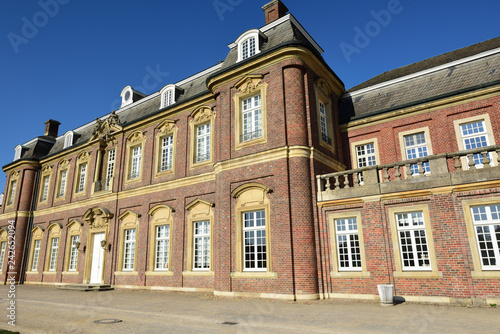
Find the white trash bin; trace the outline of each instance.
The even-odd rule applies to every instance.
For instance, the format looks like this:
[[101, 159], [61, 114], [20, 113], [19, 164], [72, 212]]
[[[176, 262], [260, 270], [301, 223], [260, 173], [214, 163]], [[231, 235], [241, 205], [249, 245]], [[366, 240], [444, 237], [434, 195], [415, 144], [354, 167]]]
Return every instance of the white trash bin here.
[[380, 298], [381, 304], [383, 306], [390, 306], [394, 305], [393, 298], [393, 285], [391, 284], [381, 284], [379, 285], [378, 286], [378, 290]]

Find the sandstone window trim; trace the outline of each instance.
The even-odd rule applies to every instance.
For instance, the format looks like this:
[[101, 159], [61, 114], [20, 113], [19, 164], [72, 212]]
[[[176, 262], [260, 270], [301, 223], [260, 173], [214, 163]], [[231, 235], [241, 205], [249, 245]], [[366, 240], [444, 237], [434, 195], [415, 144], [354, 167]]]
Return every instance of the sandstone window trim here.
[[58, 223], [51, 223], [48, 228], [48, 232], [47, 245], [45, 266], [43, 274], [54, 274], [58, 271], [59, 259], [59, 252], [61, 244], [61, 236], [62, 226]]
[[3, 228], [1, 229], [0, 230], [0, 273], [4, 272], [5, 265], [6, 261], [5, 260], [7, 252], [8, 235], [7, 231]]
[[[173, 276], [173, 271], [171, 266], [172, 260], [172, 238], [174, 225], [173, 220], [173, 213], [176, 211], [171, 207], [167, 205], [157, 205], [150, 209], [148, 213], [150, 217], [150, 228], [149, 257], [149, 267], [146, 275], [152, 276], [156, 275], [163, 276]], [[162, 239], [163, 242], [158, 243], [158, 229], [162, 227], [168, 228], [168, 240], [164, 236]], [[167, 261], [163, 260], [158, 263], [158, 258], [163, 251], [163, 257], [167, 251]], [[159, 255], [157, 246], [163, 246]], [[165, 249], [165, 244], [168, 243], [167, 249]], [[166, 269], [164, 267], [166, 263]], [[158, 268], [159, 266], [164, 268]]]
[[[378, 138], [371, 138], [366, 140], [358, 141], [351, 143], [351, 153], [352, 161], [354, 168], [361, 168], [376, 165], [380, 163], [380, 158], [378, 144]], [[358, 173], [360, 184], [363, 184], [364, 180], [363, 177], [363, 173]], [[363, 146], [365, 154], [361, 157], [358, 153]], [[369, 150], [371, 151], [371, 145], [373, 145], [374, 152], [365, 153]], [[367, 159], [363, 161], [359, 158], [364, 158]], [[374, 160], [369, 160], [370, 157], [374, 158]]]
[[[246, 147], [267, 142], [267, 84], [263, 80], [263, 75], [248, 75], [239, 81], [235, 86], [236, 92], [233, 97], [235, 108], [235, 149], [239, 150]], [[260, 102], [260, 108], [253, 106], [252, 111], [257, 111], [259, 108], [260, 117], [260, 124], [251, 125], [257, 129], [252, 133], [248, 133], [245, 129], [245, 124], [244, 115], [246, 111], [245, 108], [245, 102], [249, 99], [258, 99]], [[254, 123], [259, 123], [258, 121]]]
[[59, 170], [56, 183], [56, 189], [55, 200], [64, 200], [66, 196], [68, 184], [69, 176], [69, 161], [65, 159], [59, 163]]
[[146, 141], [146, 137], [142, 131], [134, 131], [127, 139], [126, 150], [127, 154], [126, 161], [126, 179], [125, 183], [141, 182], [143, 176], [144, 154], [145, 145]]
[[[470, 272], [473, 279], [500, 279], [500, 270], [490, 269], [492, 270], [484, 270], [482, 263], [482, 259], [478, 242], [476, 229], [472, 212], [472, 208], [481, 206], [500, 205], [500, 200], [497, 196], [492, 198], [481, 198], [468, 200], [464, 200], [462, 204], [467, 231], [468, 240], [473, 262], [473, 271]], [[500, 254], [498, 259], [500, 262]]]
[[[172, 174], [175, 174], [176, 148], [178, 129], [174, 121], [166, 120], [159, 124], [156, 130], [156, 148], [155, 167], [156, 165], [155, 173], [155, 177]], [[168, 141], [168, 144], [163, 142]]]
[[[259, 183], [254, 182], [250, 182], [237, 187], [232, 193], [232, 197], [236, 200], [235, 207], [236, 233], [236, 271], [231, 273], [232, 278], [277, 278], [277, 273], [272, 272], [273, 264], [272, 258], [271, 223], [271, 203], [267, 195], [273, 191], [271, 189]], [[244, 261], [245, 252], [244, 249], [244, 213], [264, 211], [265, 223], [266, 251], [266, 266], [265, 270], [251, 270], [251, 268], [245, 268]]]
[[[370, 278], [370, 273], [367, 269], [363, 228], [361, 212], [357, 211], [352, 212], [346, 212], [329, 214], [328, 219], [330, 232], [330, 236], [332, 265], [332, 270], [330, 274], [332, 278]], [[356, 219], [357, 229], [355, 233], [358, 237], [360, 257], [361, 267], [357, 268], [341, 268], [338, 249], [339, 249], [338, 240], [337, 236], [342, 233], [337, 233], [336, 224], [337, 220], [343, 220], [346, 219]], [[350, 234], [354, 234], [353, 230]]]
[[47, 165], [42, 168], [40, 189], [39, 198], [39, 203], [45, 203], [48, 201], [50, 186], [53, 166]]
[[[187, 216], [187, 238], [186, 261], [186, 266], [183, 275], [186, 276], [214, 276], [213, 265], [213, 240], [214, 209], [213, 211], [214, 204], [210, 202], [199, 199], [196, 199], [185, 207], [186, 211], [189, 212]], [[208, 268], [195, 268], [195, 225], [200, 222], [207, 222], [210, 229], [208, 237], [209, 244], [208, 253], [209, 251]]]
[[75, 185], [74, 192], [75, 196], [81, 196], [86, 194], [88, 181], [89, 169], [91, 157], [90, 152], [84, 151], [78, 155], [77, 159], [77, 163], [75, 177]]
[[[438, 271], [437, 260], [435, 249], [429, 210], [428, 205], [424, 204], [412, 205], [397, 207], [392, 207], [388, 209], [388, 214], [391, 231], [391, 238], [393, 247], [394, 255], [395, 270], [393, 274], [395, 278], [442, 278], [442, 272]], [[401, 214], [411, 213], [413, 212], [421, 212], [424, 222], [424, 229], [426, 237], [428, 250], [428, 257], [430, 261], [430, 266], [428, 270], [404, 269], [402, 256], [401, 253], [401, 246], [397, 220], [396, 215]]]
[[11, 207], [14, 205], [17, 193], [17, 186], [19, 175], [20, 174], [16, 171], [10, 174], [9, 187], [8, 194], [6, 198], [6, 207]]
[[[429, 127], [427, 126], [405, 131], [399, 132], [398, 135], [400, 147], [401, 157], [402, 161], [422, 157], [433, 155], [433, 150]], [[428, 161], [422, 165], [426, 175], [430, 173], [430, 165]], [[414, 165], [416, 164], [410, 166], [413, 175], [418, 175], [418, 165]], [[411, 137], [413, 137], [414, 145], [407, 145]], [[425, 143], [420, 142], [417, 145], [416, 140], [417, 135], [419, 140], [424, 139]], [[423, 151], [418, 152], [419, 147]], [[413, 151], [410, 153], [407, 151], [409, 150]], [[425, 146], [425, 152], [423, 149]], [[406, 172], [406, 166], [405, 168], [405, 174]]]
[[[191, 118], [189, 122], [190, 126], [191, 140], [190, 144], [191, 158], [191, 168], [195, 168], [208, 165], [213, 165], [214, 159], [215, 147], [214, 143], [215, 123], [216, 112], [212, 110], [212, 108], [207, 106], [203, 106], [198, 108], [191, 114]], [[202, 151], [205, 156], [201, 157], [199, 154], [198, 145], [198, 133], [201, 127], [207, 127], [208, 125], [209, 133], [206, 139], [209, 142], [203, 141], [203, 143], [208, 147]]]
[[31, 230], [32, 236], [30, 251], [30, 259], [28, 265], [28, 273], [38, 273], [40, 266], [40, 260], [43, 256], [41, 258], [41, 248], [44, 231], [41, 227], [36, 226]]
[[[137, 273], [137, 245], [140, 244], [139, 235], [139, 221], [140, 215], [128, 210], [122, 214], [117, 218], [121, 221], [119, 227], [119, 246], [117, 267], [118, 271], [115, 274]], [[131, 249], [133, 246], [133, 259], [127, 258], [127, 265], [124, 264], [126, 259], [125, 252]], [[127, 237], [131, 239], [133, 235], [134, 239], [125, 240]]]
[[[319, 79], [314, 85], [316, 108], [317, 127], [319, 144], [324, 147], [333, 152], [336, 152], [335, 148], [336, 142], [333, 115], [332, 100], [331, 96], [333, 91], [329, 84], [323, 79]], [[324, 114], [322, 111], [321, 106], [324, 105]], [[324, 133], [322, 129], [326, 129], [327, 133]], [[325, 122], [324, 126], [322, 126], [322, 122]]]
[[80, 259], [79, 253], [80, 251], [77, 243], [80, 243], [81, 241], [82, 226], [83, 224], [73, 219], [67, 226], [67, 237], [65, 255], [65, 262], [64, 266], [65, 270], [62, 274], [78, 274], [78, 263]]

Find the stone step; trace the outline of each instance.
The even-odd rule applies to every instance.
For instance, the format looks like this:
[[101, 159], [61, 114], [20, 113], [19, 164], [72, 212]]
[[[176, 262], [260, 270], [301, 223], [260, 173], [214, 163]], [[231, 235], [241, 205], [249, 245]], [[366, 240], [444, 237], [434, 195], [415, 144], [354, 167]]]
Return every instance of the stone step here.
[[87, 291], [106, 291], [115, 289], [111, 287], [111, 285], [88, 284], [87, 284], [71, 284], [67, 285], [63, 285], [58, 287], [58, 289], [66, 290]]

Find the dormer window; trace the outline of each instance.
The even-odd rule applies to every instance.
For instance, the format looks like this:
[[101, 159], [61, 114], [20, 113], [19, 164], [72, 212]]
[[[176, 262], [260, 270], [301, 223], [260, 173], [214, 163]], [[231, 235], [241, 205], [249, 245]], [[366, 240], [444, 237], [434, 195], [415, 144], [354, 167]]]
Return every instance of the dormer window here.
[[73, 144], [74, 137], [74, 133], [72, 131], [68, 131], [64, 136], [64, 149], [72, 146]]
[[183, 91], [178, 87], [177, 88], [174, 84], [170, 84], [166, 86], [160, 91], [161, 97], [161, 108], [165, 108], [171, 105], [175, 104], [178, 97]]
[[16, 146], [15, 151], [14, 161], [19, 160], [21, 157], [23, 147], [21, 145], [17, 145], [19, 146]]
[[131, 104], [145, 97], [146, 97], [146, 95], [135, 90], [130, 86], [126, 86], [122, 91], [120, 95], [122, 98], [122, 102], [121, 107], [123, 107]]
[[230, 45], [231, 48], [237, 45], [238, 55], [238, 62], [249, 58], [259, 53], [260, 53], [260, 43], [265, 37], [258, 29], [254, 29], [248, 31], [244, 33], [237, 39], [235, 43]]

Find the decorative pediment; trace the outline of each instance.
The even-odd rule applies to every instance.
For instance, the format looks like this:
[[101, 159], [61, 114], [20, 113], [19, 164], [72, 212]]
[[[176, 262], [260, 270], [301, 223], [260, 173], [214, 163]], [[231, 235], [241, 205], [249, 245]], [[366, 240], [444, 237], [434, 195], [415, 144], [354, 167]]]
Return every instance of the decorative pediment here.
[[255, 91], [259, 90], [263, 83], [262, 81], [263, 77], [262, 75], [249, 75], [239, 81], [235, 86], [236, 89], [238, 94], [250, 94], [254, 92]]
[[107, 210], [108, 209], [97, 207], [87, 210], [86, 213], [82, 216], [83, 220], [87, 222], [89, 226], [90, 229], [102, 228], [106, 226], [114, 215]]
[[266, 203], [267, 199], [267, 194], [272, 192], [271, 189], [259, 183], [251, 182], [242, 185], [236, 188], [232, 193], [233, 198], [237, 198], [239, 202], [239, 206], [244, 207], [250, 205], [262, 205]]
[[68, 159], [62, 159], [59, 163], [59, 167], [62, 171], [63, 170], [68, 168], [70, 163]]
[[215, 117], [216, 113], [210, 107], [206, 106], [201, 106], [194, 111], [191, 116], [192, 117], [191, 122], [200, 123], [204, 123], [202, 122], [208, 121]]
[[175, 121], [170, 120], [166, 120], [162, 122], [158, 126], [157, 128], [159, 136], [160, 135], [164, 135], [172, 132], [175, 127]]
[[328, 84], [324, 79], [319, 79], [315, 84], [316, 88], [321, 95], [323, 95], [323, 97], [327, 98], [332, 94], [332, 90]]
[[211, 212], [211, 208], [215, 205], [213, 203], [199, 199], [197, 199], [192, 202], [186, 206], [186, 211], [190, 211], [189, 216], [194, 219], [197, 219], [201, 217], [205, 217], [210, 216]]
[[85, 162], [86, 162], [90, 161], [91, 155], [90, 153], [86, 151], [83, 151], [78, 154], [77, 159], [80, 163]]
[[118, 115], [113, 111], [108, 118], [103, 121], [96, 117], [96, 122], [92, 136], [90, 141], [99, 140], [106, 142], [115, 142], [114, 134], [118, 132], [122, 131], [121, 122]]
[[54, 168], [50, 165], [45, 165], [42, 169], [42, 174], [43, 176], [50, 175], [52, 173], [53, 169]]
[[14, 171], [10, 173], [10, 179], [13, 180], [17, 180], [19, 177], [19, 171]]
[[144, 135], [141, 131], [137, 131], [133, 133], [126, 139], [130, 142], [131, 145], [138, 144], [142, 143], [144, 140]]

